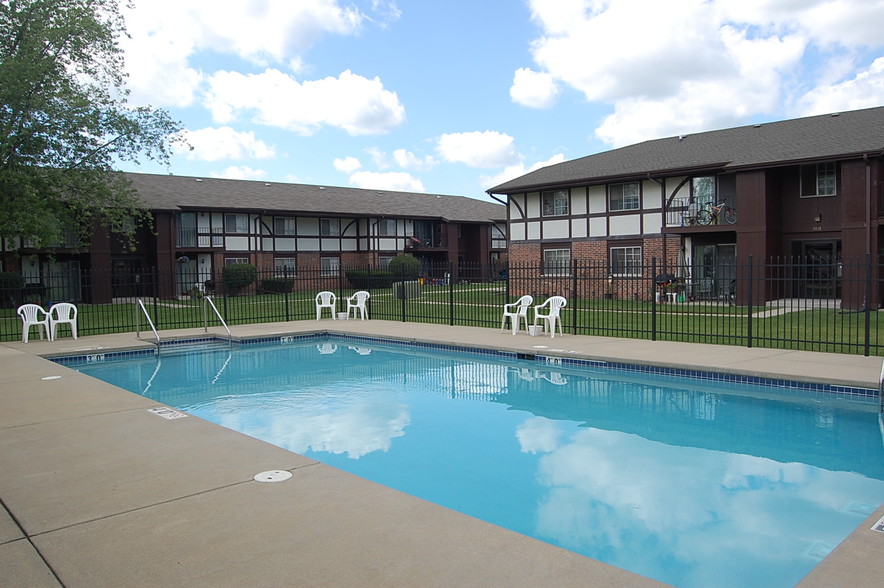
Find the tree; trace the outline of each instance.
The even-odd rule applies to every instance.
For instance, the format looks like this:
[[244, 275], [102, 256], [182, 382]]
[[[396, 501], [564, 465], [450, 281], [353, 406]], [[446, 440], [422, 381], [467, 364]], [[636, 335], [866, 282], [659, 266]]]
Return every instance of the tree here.
[[81, 238], [88, 236], [95, 221], [117, 232], [149, 217], [123, 174], [113, 170], [122, 161], [138, 162], [140, 156], [167, 164], [171, 148], [182, 128], [164, 110], [147, 107], [127, 107], [123, 54], [118, 40], [127, 33], [117, 0], [0, 0], [0, 237], [24, 237], [40, 248], [59, 242], [67, 230], [76, 230]]

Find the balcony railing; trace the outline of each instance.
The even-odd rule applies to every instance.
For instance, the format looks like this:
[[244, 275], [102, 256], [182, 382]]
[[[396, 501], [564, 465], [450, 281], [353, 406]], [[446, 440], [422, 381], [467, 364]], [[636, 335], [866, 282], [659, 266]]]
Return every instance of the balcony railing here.
[[[734, 203], [726, 199], [711, 204], [699, 205], [688, 197], [682, 198], [673, 198], [665, 213], [666, 227], [684, 227], [717, 225], [736, 224], [736, 213]], [[734, 212], [726, 216], [714, 210], [711, 206], [717, 207], [723, 204]]]

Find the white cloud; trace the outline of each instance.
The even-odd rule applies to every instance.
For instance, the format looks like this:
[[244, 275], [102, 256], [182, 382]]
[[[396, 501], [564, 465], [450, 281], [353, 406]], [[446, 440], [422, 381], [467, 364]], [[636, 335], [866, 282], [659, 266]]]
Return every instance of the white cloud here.
[[430, 169], [436, 165], [435, 159], [431, 156], [419, 157], [413, 153], [404, 149], [397, 149], [393, 151], [393, 158], [397, 165], [404, 169], [426, 170]]
[[266, 175], [266, 171], [253, 169], [247, 166], [229, 166], [221, 172], [211, 173], [212, 177], [228, 179], [249, 180], [263, 179]]
[[337, 158], [333, 160], [333, 166], [339, 171], [349, 174], [351, 174], [362, 167], [361, 162], [357, 158], [350, 156], [342, 158]]
[[215, 128], [206, 128], [193, 131], [184, 131], [181, 136], [192, 148], [192, 150], [180, 149], [189, 160], [214, 161], [225, 159], [267, 159], [276, 157], [275, 149], [255, 137], [254, 131], [240, 132], [226, 126]]
[[402, 191], [413, 192], [426, 192], [425, 188], [423, 184], [420, 180], [405, 172], [380, 172], [360, 171], [351, 175], [349, 179], [350, 184], [359, 188]]
[[443, 134], [438, 141], [437, 150], [441, 157], [446, 161], [466, 164], [471, 167], [482, 168], [500, 167], [516, 163], [520, 158], [513, 144], [513, 137], [495, 131], [471, 132]]
[[526, 68], [520, 68], [515, 72], [513, 82], [510, 91], [511, 98], [515, 103], [534, 108], [547, 108], [553, 105], [559, 91], [552, 76], [544, 72], [536, 72]]
[[884, 18], [884, 0], [671, 0], [665, 3], [654, 0], [529, 0], [532, 17], [542, 30], [531, 46], [535, 67], [517, 70], [511, 93], [515, 101], [530, 102], [533, 75], [548, 75], [554, 87], [567, 86], [583, 94], [587, 100], [611, 105], [613, 110], [594, 134], [614, 147], [656, 137], [745, 123], [753, 114], [783, 113], [784, 105], [800, 103], [805, 107], [812, 101], [838, 102], [828, 110], [846, 109], [857, 103], [855, 88], [864, 87], [875, 92], [869, 103], [881, 103], [873, 66], [863, 77], [856, 70], [862, 49], [881, 47], [880, 24]]
[[507, 167], [498, 174], [491, 176], [482, 176], [481, 179], [483, 189], [488, 189], [508, 181], [519, 177], [537, 169], [565, 161], [564, 154], [559, 153], [545, 161], [537, 162], [528, 167], [521, 163]]
[[215, 73], [210, 79], [206, 105], [216, 122], [227, 123], [251, 113], [253, 122], [289, 130], [304, 135], [310, 135], [324, 125], [341, 128], [351, 135], [384, 134], [405, 121], [405, 111], [394, 92], [385, 90], [379, 78], [370, 79], [345, 71], [336, 78], [332, 77], [301, 83], [279, 70], [268, 69], [258, 75], [224, 71]]
[[374, 2], [368, 15], [353, 4], [334, 0], [262, 0], [258, 2], [185, 0], [135, 0], [133, 9], [123, 9], [130, 38], [123, 39], [133, 103], [167, 106], [188, 106], [193, 102], [205, 75], [190, 62], [197, 57], [212, 54], [231, 55], [256, 65], [283, 64], [296, 73], [304, 68], [304, 54], [326, 35], [355, 36], [369, 22], [381, 27], [398, 19], [400, 14], [394, 3]]
[[879, 106], [884, 103], [884, 57], [875, 60], [869, 69], [858, 73], [854, 78], [840, 83], [814, 89], [803, 96], [800, 102], [801, 114], [806, 115], [821, 114], [845, 110], [852, 110]]

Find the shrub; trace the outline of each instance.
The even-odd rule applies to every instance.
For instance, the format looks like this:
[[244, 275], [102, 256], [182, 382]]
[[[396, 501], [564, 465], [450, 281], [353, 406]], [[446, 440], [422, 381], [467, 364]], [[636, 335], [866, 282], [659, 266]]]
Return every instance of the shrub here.
[[398, 255], [389, 262], [389, 269], [395, 279], [413, 280], [417, 279], [421, 272], [421, 262], [413, 256], [407, 255]]
[[0, 272], [0, 307], [7, 308], [11, 308], [16, 306], [16, 301], [20, 299], [24, 285], [24, 279], [21, 274], [12, 272]]
[[231, 264], [223, 267], [222, 274], [222, 281], [226, 292], [230, 294], [235, 294], [254, 283], [257, 277], [257, 269], [254, 265], [248, 264]]
[[347, 270], [346, 276], [352, 288], [367, 290], [376, 289], [391, 288], [394, 277], [392, 272], [388, 270]]
[[292, 292], [294, 284], [294, 280], [292, 279], [277, 277], [262, 279], [261, 286], [262, 291], [270, 293], [287, 293]]

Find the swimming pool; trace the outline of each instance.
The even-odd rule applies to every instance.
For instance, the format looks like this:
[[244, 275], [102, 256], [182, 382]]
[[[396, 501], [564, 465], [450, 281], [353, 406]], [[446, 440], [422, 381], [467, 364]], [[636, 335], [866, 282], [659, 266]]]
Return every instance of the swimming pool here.
[[572, 367], [511, 356], [478, 355], [396, 347], [359, 339], [278, 337], [273, 343], [195, 353], [137, 356], [117, 362], [110, 353], [63, 361], [67, 365], [158, 401], [401, 490], [577, 552], [679, 586], [792, 586], [884, 500], [884, 455], [874, 399], [701, 380], [670, 375], [613, 370], [591, 365]]

